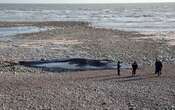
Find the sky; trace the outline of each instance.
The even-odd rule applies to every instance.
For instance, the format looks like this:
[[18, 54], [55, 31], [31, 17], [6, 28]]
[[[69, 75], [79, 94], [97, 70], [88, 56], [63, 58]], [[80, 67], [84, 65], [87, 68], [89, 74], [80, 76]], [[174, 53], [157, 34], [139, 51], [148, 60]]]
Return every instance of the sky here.
[[138, 3], [153, 2], [175, 2], [175, 0], [0, 0], [0, 3]]

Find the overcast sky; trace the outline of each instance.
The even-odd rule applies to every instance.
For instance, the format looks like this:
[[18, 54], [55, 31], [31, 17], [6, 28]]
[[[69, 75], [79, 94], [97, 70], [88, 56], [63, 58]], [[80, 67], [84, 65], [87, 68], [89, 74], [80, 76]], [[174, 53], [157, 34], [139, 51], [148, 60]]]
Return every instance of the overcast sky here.
[[0, 0], [0, 3], [138, 3], [142, 2], [140, 3], [147, 2], [175, 2], [175, 0]]

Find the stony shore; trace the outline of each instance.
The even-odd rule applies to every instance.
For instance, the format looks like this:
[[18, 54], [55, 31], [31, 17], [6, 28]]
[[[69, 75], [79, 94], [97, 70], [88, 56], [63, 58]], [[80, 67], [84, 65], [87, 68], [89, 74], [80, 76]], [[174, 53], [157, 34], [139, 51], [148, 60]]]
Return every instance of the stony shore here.
[[[123, 62], [129, 63], [135, 60], [142, 64], [152, 64], [157, 56], [167, 63], [174, 63], [175, 61], [174, 46], [168, 45], [167, 40], [163, 39], [156, 39], [158, 40], [152, 39], [157, 35], [150, 34], [146, 35], [135, 32], [127, 32], [109, 29], [90, 27], [88, 23], [80, 22], [5, 22], [0, 23], [0, 27], [11, 26], [28, 26], [49, 27], [53, 29], [47, 31], [35, 33], [26, 34], [22, 34], [14, 36], [5, 37], [1, 38], [0, 43], [0, 48], [1, 52], [0, 54], [2, 61], [11, 60], [26, 60], [46, 58], [49, 59], [55, 58], [76, 57], [90, 58], [103, 59], [120, 60]], [[170, 34], [174, 36], [174, 33]]]
[[[15, 35], [16, 36], [1, 37], [0, 42], [0, 73], [0, 108], [6, 110], [12, 109], [13, 110], [25, 110], [23, 109], [36, 110], [40, 109], [42, 110], [75, 109], [79, 110], [86, 109], [94, 109], [127, 110], [131, 107], [137, 110], [168, 110], [175, 106], [175, 78], [174, 69], [175, 55], [174, 46], [169, 44], [166, 39], [152, 39], [157, 35], [151, 34], [142, 34], [135, 32], [127, 32], [109, 29], [90, 27], [88, 23], [80, 22], [1, 22], [0, 27], [26, 26], [49, 27], [53, 29], [47, 31], [35, 33]], [[74, 57], [100, 59], [108, 59], [116, 61], [120, 60], [124, 63], [130, 63], [136, 60], [141, 66], [136, 77], [130, 77], [130, 70], [122, 70], [122, 76], [118, 77], [115, 70], [91, 71], [77, 72], [55, 73], [20, 66], [14, 64], [22, 60], [35, 60], [61, 58], [71, 58]], [[159, 78], [153, 74], [153, 64], [156, 57], [160, 58], [164, 63], [163, 75]]]

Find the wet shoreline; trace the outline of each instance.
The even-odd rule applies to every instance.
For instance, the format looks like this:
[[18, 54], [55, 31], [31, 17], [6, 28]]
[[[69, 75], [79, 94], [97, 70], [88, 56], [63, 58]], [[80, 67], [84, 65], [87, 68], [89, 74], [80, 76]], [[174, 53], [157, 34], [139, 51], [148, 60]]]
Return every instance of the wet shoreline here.
[[[1, 58], [15, 60], [19, 61], [20, 60], [42, 59], [42, 58], [46, 59], [61, 58], [69, 58], [73, 57], [80, 58], [105, 59], [113, 60], [115, 61], [120, 60], [126, 63], [130, 63], [132, 60], [138, 60], [139, 63], [144, 64], [142, 63], [152, 64], [156, 57], [160, 58], [167, 63], [171, 63], [175, 62], [174, 51], [173, 52], [174, 46], [168, 45], [168, 39], [160, 39], [154, 40], [154, 34], [143, 34], [136, 32], [130, 32], [108, 29], [91, 27], [89, 23], [85, 22], [67, 22], [59, 21], [61, 22], [56, 22], [50, 21], [52, 22], [5, 22], [0, 23], [0, 27], [23, 26], [31, 26], [44, 27], [48, 26], [55, 29], [42, 32], [33, 33], [14, 35], [11, 40], [7, 41], [1, 41], [1, 45], [0, 45], [2, 53], [1, 54]], [[172, 32], [171, 35], [175, 35]], [[6, 57], [5, 54], [9, 54]], [[12, 50], [11, 52], [7, 50]], [[31, 55], [34, 53], [36, 55]]]

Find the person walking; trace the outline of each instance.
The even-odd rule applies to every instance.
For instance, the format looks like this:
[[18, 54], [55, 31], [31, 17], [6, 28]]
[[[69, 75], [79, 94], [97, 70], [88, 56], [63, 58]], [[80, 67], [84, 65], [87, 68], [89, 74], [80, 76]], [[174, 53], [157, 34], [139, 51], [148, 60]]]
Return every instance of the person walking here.
[[161, 61], [157, 59], [156, 58], [155, 67], [155, 75], [156, 73], [159, 77], [162, 73], [162, 71], [161, 73], [163, 65]]
[[119, 77], [120, 75], [120, 70], [121, 67], [120, 63], [122, 62], [118, 61], [117, 66], [117, 72]]
[[136, 72], [137, 68], [138, 70], [138, 65], [136, 61], [134, 61], [134, 63], [132, 65], [132, 76], [135, 76]]
[[155, 66], [155, 74], [159, 73], [158, 72], [158, 59], [156, 57]]

